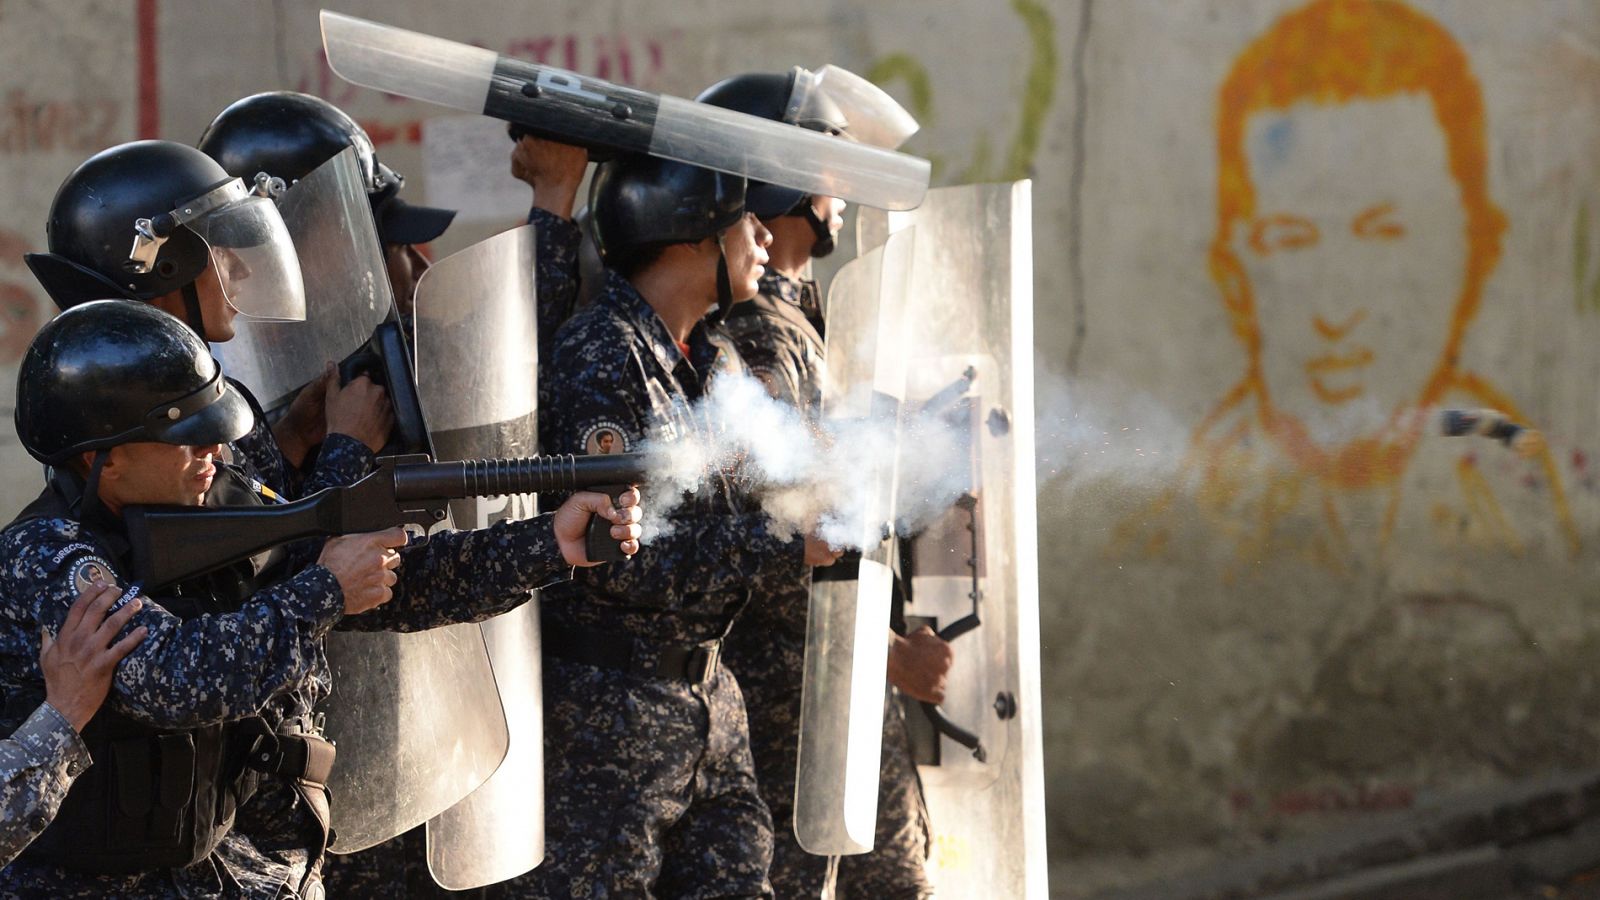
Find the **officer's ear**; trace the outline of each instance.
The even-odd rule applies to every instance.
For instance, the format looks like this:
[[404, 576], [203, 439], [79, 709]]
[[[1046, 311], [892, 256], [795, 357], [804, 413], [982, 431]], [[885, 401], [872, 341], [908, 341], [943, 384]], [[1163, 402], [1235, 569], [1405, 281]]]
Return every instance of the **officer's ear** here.
[[[124, 444], [111, 447], [105, 451], [106, 457], [101, 466], [99, 481], [102, 485], [107, 483], [120, 481], [125, 478], [129, 468], [129, 458]], [[83, 474], [87, 476], [93, 463], [94, 453], [83, 453], [79, 460], [84, 464]]]

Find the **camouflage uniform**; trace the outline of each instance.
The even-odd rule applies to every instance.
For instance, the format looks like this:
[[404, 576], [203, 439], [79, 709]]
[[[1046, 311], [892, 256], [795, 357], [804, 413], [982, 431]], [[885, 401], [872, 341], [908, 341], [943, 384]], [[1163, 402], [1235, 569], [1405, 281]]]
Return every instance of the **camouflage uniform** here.
[[[129, 624], [146, 626], [149, 636], [117, 667], [108, 704], [137, 720], [162, 728], [183, 729], [250, 715], [277, 694], [307, 677], [320, 650], [320, 639], [342, 613], [342, 594], [330, 570], [313, 566], [250, 597], [237, 612], [181, 620], [164, 609], [159, 598], [152, 598]], [[40, 626], [57, 632], [78, 592], [73, 575], [80, 565], [95, 561], [126, 584], [117, 555], [72, 520], [44, 517], [13, 525], [0, 534], [0, 641], [0, 689], [7, 697], [40, 692], [43, 682], [37, 662]], [[166, 870], [122, 877], [71, 872], [21, 859], [0, 872], [0, 896], [242, 896], [244, 891], [217, 853], [210, 858], [182, 871]]]
[[[800, 539], [770, 533], [765, 515], [725, 479], [688, 497], [633, 560], [578, 572], [573, 582], [544, 592], [545, 651], [546, 861], [533, 873], [490, 891], [504, 897], [642, 896], [707, 897], [767, 896], [772, 824], [755, 786], [742, 698], [735, 678], [718, 665], [704, 683], [662, 674], [662, 658], [692, 645], [714, 646], [749, 600], [751, 586], [804, 555]], [[647, 435], [664, 439], [705, 433], [709, 426], [691, 407], [715, 373], [743, 370], [727, 339], [702, 322], [689, 335], [687, 358], [653, 310], [625, 279], [609, 271], [598, 298], [569, 321], [541, 365], [541, 445], [545, 453], [590, 452], [602, 431], [612, 432], [612, 452], [635, 450]], [[616, 662], [574, 659], [577, 643], [557, 635], [599, 636], [631, 657], [626, 671]], [[575, 286], [576, 253], [557, 284], [540, 278], [541, 305]]]
[[[777, 898], [820, 897], [829, 879], [827, 858], [806, 853], [797, 843], [792, 826], [802, 679], [812, 572], [796, 560], [782, 578], [773, 580], [727, 643], [725, 659], [743, 686], [750, 722], [751, 743], [762, 794], [774, 817], [776, 839], [770, 877]], [[770, 272], [762, 278], [759, 296], [734, 307], [726, 326], [743, 358], [775, 398], [796, 406], [810, 419], [818, 418], [826, 376], [819, 295], [815, 284]], [[840, 860], [838, 883], [841, 897], [916, 898], [933, 894], [921, 867], [928, 854], [928, 823], [901, 713], [890, 689], [886, 698], [878, 824], [873, 852]]]
[[552, 359], [559, 330], [573, 314], [577, 305], [578, 286], [577, 279], [581, 233], [575, 222], [539, 208], [532, 208], [526, 221], [535, 226], [537, 248], [535, 266], [538, 306], [537, 315], [538, 355], [541, 373], [548, 370], [545, 361]]
[[0, 830], [0, 865], [7, 864], [40, 833], [53, 818], [73, 780], [92, 764], [88, 750], [72, 725], [50, 704], [42, 703], [10, 737], [0, 742]]
[[[277, 733], [309, 731], [313, 708], [332, 686], [321, 638], [333, 626], [358, 630], [419, 630], [459, 621], [477, 621], [516, 607], [535, 589], [568, 574], [548, 515], [478, 531], [441, 534], [426, 544], [404, 549], [392, 601], [361, 616], [342, 618], [343, 595], [331, 572], [314, 563], [316, 544], [299, 544], [283, 571], [296, 573], [251, 597], [238, 612], [181, 620], [166, 611], [156, 597], [128, 625], [149, 627], [148, 637], [118, 667], [109, 702], [125, 713], [154, 726], [181, 729], [258, 714]], [[211, 856], [193, 867], [123, 876], [101, 876], [20, 861], [0, 872], [0, 896], [293, 897], [323, 840], [315, 818], [286, 779], [266, 777]], [[37, 519], [10, 526], [0, 539], [0, 692], [9, 695], [42, 689], [37, 659], [40, 624], [56, 632], [77, 592], [71, 578], [76, 566], [93, 557], [127, 584], [119, 556], [70, 519]], [[300, 481], [305, 492], [356, 480], [370, 468], [373, 457], [364, 445], [342, 434], [329, 435], [309, 476], [296, 478], [259, 415], [251, 433], [224, 450], [246, 478], [262, 483]], [[106, 520], [101, 529], [116, 532], [121, 523]]]

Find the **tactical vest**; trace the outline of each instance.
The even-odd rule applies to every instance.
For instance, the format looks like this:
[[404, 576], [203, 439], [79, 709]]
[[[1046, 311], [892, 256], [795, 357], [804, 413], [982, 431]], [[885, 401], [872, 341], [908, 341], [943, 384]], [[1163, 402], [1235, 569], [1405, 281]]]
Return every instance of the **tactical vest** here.
[[[24, 861], [97, 874], [126, 874], [190, 866], [206, 858], [231, 828], [235, 812], [255, 790], [261, 776], [246, 766], [247, 758], [268, 729], [264, 721], [255, 717], [183, 730], [163, 729], [140, 723], [106, 703], [81, 733], [95, 764], [72, 785], [54, 821], [20, 856]], [[282, 552], [272, 552], [161, 591], [160, 605], [181, 619], [236, 611], [257, 588], [281, 578]], [[35, 519], [59, 518], [77, 521], [114, 557], [113, 563], [126, 572], [128, 543], [104, 515], [81, 518], [74, 512], [77, 490], [70, 477], [58, 473], [44, 493], [18, 516], [13, 525]], [[261, 505], [250, 480], [233, 466], [219, 465], [207, 506]], [[27, 696], [7, 697], [5, 719], [15, 722], [43, 700], [42, 684]]]

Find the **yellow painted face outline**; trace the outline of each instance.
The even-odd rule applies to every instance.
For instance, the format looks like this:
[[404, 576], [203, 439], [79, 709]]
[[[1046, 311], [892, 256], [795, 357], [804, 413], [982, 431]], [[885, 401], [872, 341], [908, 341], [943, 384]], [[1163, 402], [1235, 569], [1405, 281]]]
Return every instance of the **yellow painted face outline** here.
[[[1263, 427], [1300, 466], [1345, 487], [1393, 481], [1404, 470], [1418, 432], [1403, 433], [1399, 443], [1361, 438], [1328, 451], [1316, 445], [1293, 415], [1275, 406], [1263, 374], [1261, 351], [1263, 340], [1252, 284], [1233, 248], [1235, 231], [1246, 228], [1250, 240], [1271, 251], [1271, 240], [1316, 241], [1316, 234], [1292, 222], [1259, 221], [1245, 146], [1248, 120], [1257, 113], [1285, 110], [1302, 102], [1329, 105], [1418, 93], [1429, 98], [1445, 138], [1451, 178], [1459, 189], [1468, 223], [1469, 252], [1445, 345], [1413, 406], [1434, 407], [1446, 391], [1461, 387], [1464, 379], [1457, 362], [1463, 338], [1480, 305], [1483, 284], [1498, 261], [1506, 217], [1488, 196], [1486, 123], [1481, 88], [1460, 45], [1439, 23], [1397, 0], [1317, 0], [1282, 17], [1238, 55], [1218, 93], [1218, 210], [1208, 268], [1248, 359], [1241, 392], [1255, 399]], [[1350, 227], [1388, 237], [1400, 236], [1385, 222], [1386, 210], [1375, 207]]]

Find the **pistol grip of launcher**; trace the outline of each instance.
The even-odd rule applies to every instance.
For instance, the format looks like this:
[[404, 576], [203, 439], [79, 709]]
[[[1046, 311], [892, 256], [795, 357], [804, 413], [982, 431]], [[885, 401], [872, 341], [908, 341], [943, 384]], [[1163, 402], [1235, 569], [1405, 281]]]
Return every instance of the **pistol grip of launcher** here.
[[[627, 558], [621, 548], [621, 543], [611, 537], [610, 530], [614, 525], [602, 515], [596, 514], [590, 518], [586, 539], [586, 556], [592, 562], [608, 562], [621, 561]], [[614, 504], [618, 503], [620, 496], [630, 490], [630, 485], [602, 485], [590, 489], [606, 494]]]

